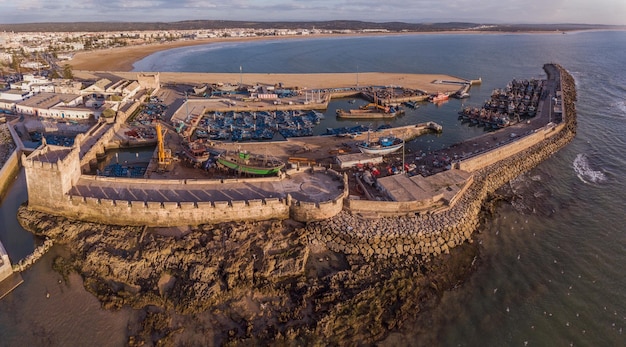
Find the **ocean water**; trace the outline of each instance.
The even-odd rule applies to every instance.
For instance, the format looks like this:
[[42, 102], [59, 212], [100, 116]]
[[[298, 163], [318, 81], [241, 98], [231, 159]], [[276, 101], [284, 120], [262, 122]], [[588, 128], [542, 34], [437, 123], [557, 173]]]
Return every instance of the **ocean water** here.
[[[502, 88], [513, 78], [544, 77], [543, 63], [558, 62], [574, 76], [577, 87], [578, 133], [573, 142], [531, 171], [515, 180], [507, 187], [514, 195], [513, 202], [500, 204], [495, 213], [479, 230], [478, 241], [481, 246], [480, 266], [465, 284], [443, 295], [440, 305], [426, 318], [418, 316], [387, 341], [406, 345], [477, 346], [626, 346], [626, 276], [622, 265], [626, 263], [626, 155], [626, 75], [623, 70], [626, 59], [626, 31], [599, 31], [592, 32], [541, 34], [440, 35], [436, 34], [364, 37], [346, 37], [241, 43], [226, 43], [178, 49], [157, 53], [136, 63], [135, 70], [230, 72], [270, 73], [359, 72], [373, 71], [415, 73], [443, 73], [465, 78], [483, 78], [483, 85], [471, 90], [472, 98], [463, 101], [452, 100], [440, 108], [426, 104], [397, 122], [437, 121], [444, 125], [444, 135], [424, 138], [412, 145], [414, 150], [440, 147], [483, 132], [458, 123], [456, 115], [462, 103], [480, 105], [495, 88]], [[25, 283], [0, 302], [0, 345], [16, 345], [23, 340], [61, 346], [79, 334], [64, 320], [55, 319], [60, 315], [84, 328], [85, 317], [94, 317], [79, 341], [94, 345], [112, 344], [109, 335], [120, 341], [129, 312], [103, 312], [93, 298], [79, 288], [72, 287], [79, 299], [65, 302], [67, 307], [41, 304], [44, 288], [54, 288], [58, 280], [46, 258], [25, 273]], [[14, 222], [14, 210], [26, 198], [24, 181], [18, 179], [0, 206], [0, 238], [13, 259], [23, 258], [33, 247], [33, 239]], [[32, 326], [43, 327], [34, 332]]]

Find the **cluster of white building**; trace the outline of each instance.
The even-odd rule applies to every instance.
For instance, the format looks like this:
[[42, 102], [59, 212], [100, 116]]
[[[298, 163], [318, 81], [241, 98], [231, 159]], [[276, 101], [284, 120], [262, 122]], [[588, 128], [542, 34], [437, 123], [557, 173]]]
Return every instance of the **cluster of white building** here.
[[100, 79], [89, 85], [85, 85], [81, 82], [71, 80], [57, 79], [51, 80], [41, 76], [25, 75], [22, 81], [10, 83], [10, 89], [0, 91], [0, 110], [15, 114], [58, 119], [79, 120], [98, 119], [106, 109], [110, 109], [116, 113], [121, 111], [128, 112], [137, 108], [147, 89], [156, 90], [159, 85], [158, 74], [138, 74], [138, 80], [131, 80], [121, 79], [115, 82], [105, 78]]
[[[128, 31], [110, 32], [0, 32], [0, 62], [11, 63], [13, 53], [17, 51], [28, 53], [46, 52], [55, 51], [60, 59], [71, 59], [71, 53], [84, 50], [88, 48], [100, 48], [113, 47], [117, 45], [138, 45], [159, 42], [167, 40], [188, 40], [224, 37], [284, 36], [297, 35], [322, 34], [336, 32], [331, 30], [307, 29], [205, 29], [203, 30], [175, 30], [171, 31], [165, 30]], [[88, 41], [91, 47], [85, 47]]]

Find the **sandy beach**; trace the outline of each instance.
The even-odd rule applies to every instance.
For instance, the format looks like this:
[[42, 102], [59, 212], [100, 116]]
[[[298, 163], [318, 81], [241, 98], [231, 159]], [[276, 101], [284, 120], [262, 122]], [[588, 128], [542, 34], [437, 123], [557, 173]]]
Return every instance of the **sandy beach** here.
[[[469, 31], [446, 31], [439, 32], [383, 33], [351, 34], [327, 34], [299, 36], [277, 36], [230, 38], [216, 38], [180, 41], [80, 52], [68, 63], [73, 67], [75, 77], [90, 80], [101, 78], [105, 74], [111, 74], [128, 79], [136, 79], [136, 72], [131, 72], [134, 63], [154, 53], [165, 50], [189, 46], [228, 42], [244, 42], [264, 40], [279, 40], [310, 39], [326, 37], [411, 35], [424, 34], [435, 34], [439, 35], [454, 34], [487, 34], [483, 32]], [[264, 84], [273, 85], [279, 82], [288, 87], [313, 88], [335, 88], [350, 87], [358, 85], [375, 85], [398, 86], [432, 92], [453, 92], [459, 89], [458, 85], [434, 84], [436, 80], [446, 80], [461, 81], [463, 79], [441, 74], [412, 74], [359, 72], [358, 76], [354, 73], [271, 74], [242, 74], [244, 83], [252, 85], [257, 84]], [[242, 78], [240, 73], [197, 73], [175, 72], [160, 72], [160, 81], [164, 83], [199, 84], [205, 82], [218, 82], [238, 84]], [[477, 78], [481, 76], [459, 76], [468, 79]]]
[[74, 70], [103, 71], [131, 71], [135, 62], [149, 55], [159, 51], [182, 47], [223, 42], [241, 42], [257, 40], [261, 40], [276, 39], [276, 37], [267, 37], [251, 38], [217, 38], [179, 41], [132, 46], [80, 52], [75, 55], [69, 63]]
[[315, 38], [334, 37], [371, 36], [410, 35], [427, 34], [431, 35], [460, 34], [495, 34], [491, 32], [467, 31], [443, 31], [441, 32], [413, 32], [399, 33], [335, 34], [328, 34], [280, 36], [246, 37], [240, 38], [234, 37], [200, 39], [196, 40], [189, 40], [150, 44], [97, 50], [81, 52], [77, 53], [69, 63], [74, 70], [99, 71], [131, 71], [135, 62], [142, 59], [151, 54], [164, 50], [197, 45], [227, 42], [243, 42], [267, 40], [313, 39]]
[[[80, 52], [75, 55], [69, 63], [74, 70], [103, 71], [131, 71], [135, 62], [144, 58], [147, 56], [160, 51], [177, 48], [199, 45], [227, 42], [244, 42], [268, 40], [280, 40], [301, 39], [344, 36], [348, 35], [330, 34], [320, 34], [302, 36], [298, 35], [286, 36], [239, 37], [232, 37], [212, 38], [193, 40], [185, 40], [170, 42], [104, 49]], [[397, 35], [394, 32], [387, 35]], [[349, 36], [358, 36], [356, 34]]]

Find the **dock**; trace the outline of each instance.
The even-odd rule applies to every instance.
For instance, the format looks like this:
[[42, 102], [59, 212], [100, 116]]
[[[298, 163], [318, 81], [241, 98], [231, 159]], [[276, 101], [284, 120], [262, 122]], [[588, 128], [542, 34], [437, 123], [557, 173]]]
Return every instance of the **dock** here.
[[12, 266], [8, 255], [4, 247], [0, 241], [0, 299], [1, 299], [12, 291], [23, 282], [23, 280], [19, 272], [13, 272]]

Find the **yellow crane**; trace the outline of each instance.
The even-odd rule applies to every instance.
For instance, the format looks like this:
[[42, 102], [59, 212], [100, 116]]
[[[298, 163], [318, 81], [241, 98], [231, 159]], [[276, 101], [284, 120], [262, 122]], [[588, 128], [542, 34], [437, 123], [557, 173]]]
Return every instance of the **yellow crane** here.
[[364, 106], [362, 106], [359, 108], [364, 110], [368, 109], [373, 108], [381, 110], [386, 110], [386, 107], [380, 104], [378, 100], [378, 98], [376, 94], [376, 91], [374, 91], [373, 94], [373, 102], [368, 104]]
[[171, 150], [165, 149], [163, 137], [163, 131], [160, 122], [157, 121], [155, 125], [156, 132], [158, 145], [158, 171], [164, 171], [171, 162]]

